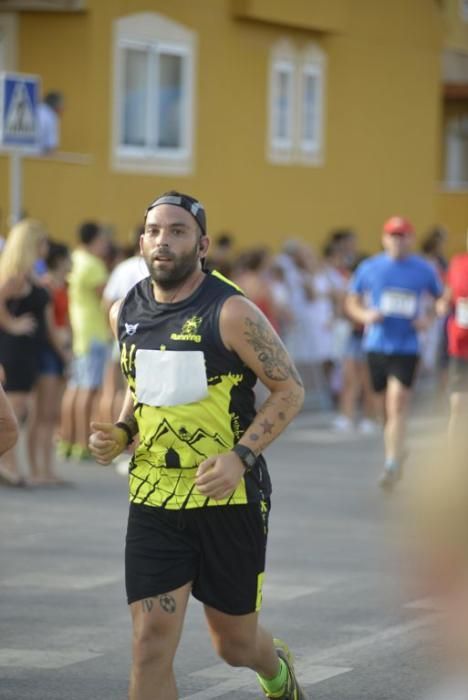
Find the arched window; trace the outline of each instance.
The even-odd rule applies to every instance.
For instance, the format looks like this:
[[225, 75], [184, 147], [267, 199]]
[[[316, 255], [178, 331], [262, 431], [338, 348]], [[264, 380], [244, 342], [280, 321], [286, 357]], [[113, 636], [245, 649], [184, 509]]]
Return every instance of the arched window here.
[[191, 173], [193, 162], [194, 83], [196, 38], [193, 32], [167, 18], [155, 13], [140, 13], [116, 20], [114, 30], [114, 92], [113, 115], [113, 164], [116, 169], [148, 172], [186, 174]]
[[317, 46], [309, 45], [303, 53], [300, 69], [300, 80], [299, 99], [300, 103], [299, 122], [299, 148], [301, 157], [306, 161], [317, 164], [321, 162], [323, 157], [324, 92], [325, 74], [325, 58], [323, 53]]
[[308, 165], [320, 165], [323, 161], [325, 58], [323, 51], [315, 44], [309, 44], [301, 51], [288, 41], [280, 41], [272, 48], [270, 61], [268, 155], [270, 161], [276, 163], [300, 163]]
[[296, 100], [296, 83], [297, 63], [296, 52], [293, 46], [287, 41], [278, 43], [272, 50], [270, 64], [269, 105], [269, 138], [268, 149], [270, 159], [274, 162], [290, 162], [293, 156], [295, 136]]

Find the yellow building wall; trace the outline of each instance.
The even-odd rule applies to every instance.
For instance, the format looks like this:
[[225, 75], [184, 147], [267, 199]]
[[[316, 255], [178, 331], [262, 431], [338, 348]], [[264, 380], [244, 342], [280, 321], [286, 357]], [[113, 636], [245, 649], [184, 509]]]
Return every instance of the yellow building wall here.
[[442, 225], [446, 226], [449, 232], [448, 251], [451, 254], [465, 250], [466, 235], [468, 228], [468, 194], [465, 190], [460, 192], [441, 192], [438, 197], [437, 203], [438, 219]]
[[[72, 241], [78, 222], [91, 216], [115, 226], [122, 241], [139, 220], [146, 205], [157, 193], [174, 187], [197, 195], [207, 206], [209, 226], [213, 233], [222, 228], [234, 231], [240, 244], [268, 243], [277, 248], [285, 237], [300, 236], [319, 244], [332, 226], [353, 225], [362, 236], [362, 249], [377, 250], [381, 225], [384, 218], [396, 212], [409, 216], [421, 231], [436, 220], [435, 182], [437, 178], [440, 111], [440, 56], [443, 26], [435, 4], [422, 0], [350, 0], [342, 33], [318, 33], [233, 18], [231, 0], [89, 0], [89, 12], [77, 15], [22, 13], [20, 25], [20, 70], [43, 74], [45, 89], [63, 89], [67, 102], [62, 127], [62, 150], [92, 154], [92, 163], [88, 165], [28, 161], [25, 166], [24, 201], [28, 212], [46, 221], [54, 235]], [[116, 173], [110, 170], [112, 55], [112, 21], [119, 16], [144, 11], [158, 11], [198, 32], [198, 50], [196, 96], [195, 169], [192, 176], [178, 177]], [[327, 55], [325, 154], [324, 167], [271, 165], [266, 159], [267, 99], [270, 51], [276, 41], [288, 37], [298, 48], [315, 39]], [[7, 207], [3, 187], [0, 191], [0, 208]], [[0, 161], [0, 185], [4, 178]]]

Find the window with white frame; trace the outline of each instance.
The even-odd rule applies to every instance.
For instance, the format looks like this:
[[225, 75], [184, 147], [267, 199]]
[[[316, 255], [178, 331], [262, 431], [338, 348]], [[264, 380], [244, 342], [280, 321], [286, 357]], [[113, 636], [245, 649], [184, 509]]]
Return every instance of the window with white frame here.
[[460, 4], [460, 13], [463, 20], [463, 21], [468, 22], [468, 0], [459, 0]]
[[195, 51], [193, 33], [177, 24], [155, 13], [146, 13], [117, 20], [115, 45], [114, 120], [113, 159], [115, 168], [158, 172], [189, 173], [192, 168], [193, 116], [194, 108], [193, 91]]
[[301, 151], [312, 154], [320, 152], [322, 147], [322, 72], [319, 65], [309, 64], [305, 64], [302, 69], [301, 112], [301, 133], [300, 137]]
[[269, 160], [278, 163], [299, 163], [317, 165], [322, 162], [323, 154], [324, 69], [325, 63], [323, 54], [317, 46], [309, 45], [303, 53], [298, 51], [288, 42], [282, 42], [273, 48], [270, 71], [270, 122], [268, 152]]
[[11, 71], [15, 70], [16, 66], [17, 29], [17, 19], [15, 14], [0, 14], [0, 71]]
[[445, 136], [445, 184], [450, 189], [466, 188], [468, 185], [468, 114], [450, 118], [446, 125]]
[[273, 63], [271, 79], [272, 83], [271, 88], [271, 136], [272, 144], [275, 148], [288, 150], [292, 148], [293, 142], [294, 112], [295, 70], [295, 66], [293, 62], [285, 60], [278, 60]]

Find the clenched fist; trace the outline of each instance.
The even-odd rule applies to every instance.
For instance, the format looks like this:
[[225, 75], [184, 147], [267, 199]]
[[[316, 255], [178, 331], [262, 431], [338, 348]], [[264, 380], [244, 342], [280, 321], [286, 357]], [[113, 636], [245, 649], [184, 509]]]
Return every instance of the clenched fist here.
[[199, 465], [195, 479], [196, 486], [198, 490], [202, 495], [213, 498], [215, 500], [223, 500], [232, 494], [237, 487], [245, 473], [245, 467], [237, 454], [233, 452], [229, 452], [215, 457], [210, 457]]
[[128, 441], [126, 432], [122, 429], [111, 423], [106, 423], [92, 422], [90, 426], [92, 432], [89, 439], [89, 448], [92, 454], [98, 463], [104, 465], [110, 464], [113, 459], [126, 450]]

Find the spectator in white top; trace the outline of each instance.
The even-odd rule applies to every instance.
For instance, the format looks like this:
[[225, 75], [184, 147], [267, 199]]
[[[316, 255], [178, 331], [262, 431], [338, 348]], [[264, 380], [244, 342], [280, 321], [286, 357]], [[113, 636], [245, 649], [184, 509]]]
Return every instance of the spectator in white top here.
[[140, 237], [144, 231], [143, 227], [138, 227], [135, 231], [135, 237], [133, 255], [119, 263], [113, 270], [105, 287], [103, 294], [103, 298], [107, 309], [111, 307], [114, 302], [125, 297], [132, 287], [144, 278], [148, 276], [148, 269], [139, 251], [139, 245]]
[[44, 100], [38, 107], [37, 117], [38, 121], [38, 145], [40, 153], [45, 155], [54, 151], [58, 148], [60, 140], [60, 117], [63, 111], [64, 103], [64, 99], [62, 93], [58, 92], [49, 92], [44, 99]]

